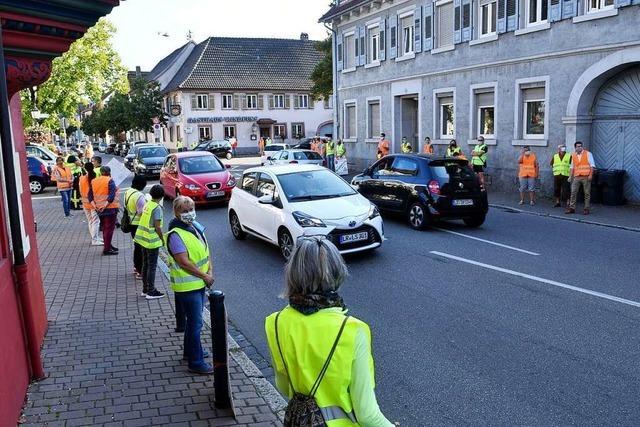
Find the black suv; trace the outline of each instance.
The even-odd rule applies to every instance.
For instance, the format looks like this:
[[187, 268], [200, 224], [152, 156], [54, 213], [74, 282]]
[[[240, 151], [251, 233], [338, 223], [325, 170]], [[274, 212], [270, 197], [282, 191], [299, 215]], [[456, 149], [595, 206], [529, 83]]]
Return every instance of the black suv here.
[[159, 176], [166, 157], [169, 153], [165, 147], [161, 145], [153, 145], [140, 145], [136, 147], [136, 157], [134, 158], [132, 163], [133, 171], [136, 175], [151, 176]]
[[229, 160], [232, 158], [232, 148], [229, 142], [225, 140], [219, 141], [204, 141], [198, 144], [192, 151], [207, 151], [215, 155], [220, 158], [225, 158]]
[[487, 193], [466, 160], [439, 156], [410, 154], [408, 155], [389, 155], [384, 157], [363, 172], [352, 179], [352, 183], [360, 193], [371, 201], [381, 210], [405, 214], [409, 225], [415, 229], [422, 229], [431, 223], [441, 219], [462, 219], [467, 226], [478, 227], [482, 225], [488, 211]]

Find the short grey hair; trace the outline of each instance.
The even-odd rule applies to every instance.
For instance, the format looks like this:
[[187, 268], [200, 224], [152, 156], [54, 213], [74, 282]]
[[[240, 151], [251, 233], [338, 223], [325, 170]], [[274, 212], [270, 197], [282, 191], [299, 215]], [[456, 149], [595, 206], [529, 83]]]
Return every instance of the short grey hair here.
[[341, 255], [335, 245], [323, 236], [305, 236], [298, 239], [294, 251], [285, 267], [285, 288], [281, 296], [286, 299], [293, 295], [301, 295], [318, 294], [338, 290], [348, 275], [348, 269]]
[[179, 196], [174, 199], [173, 204], [173, 209], [175, 217], [179, 219], [181, 213], [188, 211], [195, 207], [195, 203], [190, 197], [184, 196]]

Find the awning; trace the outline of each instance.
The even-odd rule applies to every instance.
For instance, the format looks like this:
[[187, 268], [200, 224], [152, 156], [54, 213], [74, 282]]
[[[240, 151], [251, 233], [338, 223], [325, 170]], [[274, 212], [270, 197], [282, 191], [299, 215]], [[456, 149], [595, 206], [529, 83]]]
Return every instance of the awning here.
[[272, 125], [278, 122], [274, 120], [267, 118], [262, 118], [258, 120], [257, 119], [257, 124], [260, 125]]

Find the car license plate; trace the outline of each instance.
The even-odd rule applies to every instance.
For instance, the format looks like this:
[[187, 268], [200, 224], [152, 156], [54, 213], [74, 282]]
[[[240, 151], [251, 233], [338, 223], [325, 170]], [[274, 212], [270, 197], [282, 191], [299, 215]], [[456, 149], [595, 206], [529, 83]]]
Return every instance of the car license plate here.
[[453, 200], [453, 205], [456, 206], [471, 206], [474, 204], [472, 199], [455, 199], [457, 200]]
[[362, 232], [358, 233], [350, 234], [340, 236], [340, 243], [342, 244], [356, 242], [366, 240], [368, 239], [368, 233], [366, 232]]
[[226, 192], [222, 191], [211, 191], [207, 193], [207, 198], [211, 198], [224, 196]]

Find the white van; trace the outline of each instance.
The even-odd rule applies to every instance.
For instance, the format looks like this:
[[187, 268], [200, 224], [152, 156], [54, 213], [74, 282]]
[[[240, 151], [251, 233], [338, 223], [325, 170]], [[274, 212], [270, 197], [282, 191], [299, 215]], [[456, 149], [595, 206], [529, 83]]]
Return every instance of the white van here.
[[50, 168], [54, 168], [57, 155], [46, 148], [38, 145], [27, 144], [25, 148], [26, 148], [27, 155], [33, 156], [38, 158], [44, 161], [46, 165]]

